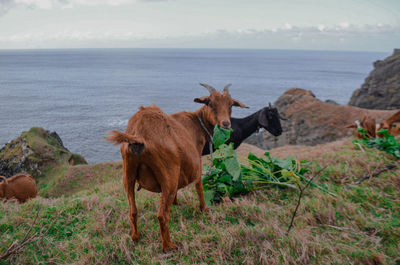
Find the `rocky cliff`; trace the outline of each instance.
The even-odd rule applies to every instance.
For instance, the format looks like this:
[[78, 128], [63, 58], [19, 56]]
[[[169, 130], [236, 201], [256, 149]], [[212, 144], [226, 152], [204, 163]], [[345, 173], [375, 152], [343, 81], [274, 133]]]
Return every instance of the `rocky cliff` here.
[[365, 80], [364, 84], [359, 89], [355, 90], [350, 100], [349, 105], [372, 109], [400, 109], [400, 49], [395, 49], [393, 55], [383, 60], [379, 60], [374, 63], [374, 69]]
[[74, 165], [79, 164], [87, 164], [84, 158], [78, 154], [74, 154], [64, 147], [62, 142], [57, 133], [47, 131], [41, 128], [34, 127], [27, 132], [23, 132], [20, 137], [13, 140], [0, 149], [0, 175], [8, 177], [20, 173], [28, 173], [33, 176], [37, 176], [43, 173], [45, 169], [58, 166], [70, 164]]
[[283, 133], [280, 137], [275, 137], [265, 131], [255, 134], [246, 140], [247, 143], [252, 144], [264, 149], [269, 149], [290, 144], [291, 145], [314, 145], [333, 141], [353, 134], [354, 130], [346, 129], [345, 126], [357, 120], [361, 120], [364, 115], [374, 118], [379, 122], [397, 112], [393, 110], [372, 110], [349, 106], [336, 105], [324, 102], [316, 98], [313, 92], [297, 88], [292, 88], [285, 92], [274, 104], [282, 115], [289, 119], [282, 122]]

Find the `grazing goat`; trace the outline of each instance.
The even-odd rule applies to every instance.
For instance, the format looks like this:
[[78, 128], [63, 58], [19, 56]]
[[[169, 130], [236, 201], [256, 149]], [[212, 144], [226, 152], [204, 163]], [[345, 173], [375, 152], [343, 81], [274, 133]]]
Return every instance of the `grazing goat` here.
[[[399, 122], [400, 122], [400, 110], [393, 115], [381, 123], [380, 123], [378, 131], [381, 129], [387, 129], [389, 134], [391, 134], [395, 136], [399, 136], [400, 134], [400, 124], [394, 125], [394, 123]], [[383, 135], [382, 134], [378, 134], [379, 137], [383, 137]]]
[[34, 178], [30, 175], [18, 174], [8, 178], [1, 176], [0, 175], [0, 179], [4, 179], [0, 184], [0, 198], [4, 198], [8, 199], [15, 198], [21, 203], [25, 202], [27, 199], [36, 197], [38, 192]]
[[365, 137], [370, 138], [375, 138], [376, 136], [376, 120], [373, 118], [369, 118], [371, 117], [364, 116], [361, 120], [361, 121], [356, 120], [353, 124], [348, 124], [350, 125], [345, 126], [345, 128], [355, 128], [356, 130], [356, 136], [358, 139], [362, 139], [364, 137], [363, 134], [358, 131], [359, 128], [363, 128], [366, 130]]
[[[364, 128], [366, 131], [365, 137], [370, 138], [375, 138], [376, 136], [381, 137], [383, 137], [383, 134], [379, 134], [378, 131], [382, 129], [387, 129], [389, 134], [396, 136], [400, 136], [400, 125], [394, 125], [395, 122], [400, 122], [400, 110], [393, 115], [378, 125], [375, 120], [376, 119], [364, 116], [362, 120], [361, 121], [357, 121], [356, 120], [354, 124], [347, 125], [346, 128]], [[356, 135], [358, 139], [362, 139], [363, 135], [357, 130]]]
[[170, 209], [178, 190], [192, 183], [195, 184], [200, 203], [200, 208], [203, 212], [208, 210], [205, 204], [202, 183], [202, 168], [201, 153], [210, 133], [216, 124], [227, 129], [231, 127], [230, 118], [232, 106], [247, 107], [231, 97], [228, 90], [229, 85], [225, 86], [222, 95], [209, 85], [201, 84], [209, 90], [210, 96], [195, 98], [194, 101], [205, 105], [195, 112], [181, 112], [169, 115], [165, 113], [155, 105], [148, 107], [140, 107], [139, 111], [130, 118], [125, 133], [114, 131], [106, 139], [116, 144], [121, 144], [120, 148], [123, 161], [123, 180], [130, 207], [131, 237], [135, 242], [140, 238], [137, 226], [137, 210], [135, 200], [135, 183], [138, 182], [141, 187], [152, 192], [161, 192], [161, 200], [157, 216], [160, 226], [163, 251], [173, 250], [178, 248], [171, 242], [169, 230], [169, 221]]
[[[282, 134], [282, 129], [280, 119], [286, 120], [281, 117], [277, 109], [272, 107], [270, 103], [269, 106], [262, 109], [244, 118], [235, 118], [231, 117], [231, 123], [233, 131], [231, 136], [227, 143], [234, 142], [234, 149], [238, 148], [241, 143], [252, 134], [256, 131], [260, 129], [261, 127], [265, 129], [275, 136], [278, 136]], [[203, 150], [202, 155], [210, 154], [209, 145], [207, 142]]]

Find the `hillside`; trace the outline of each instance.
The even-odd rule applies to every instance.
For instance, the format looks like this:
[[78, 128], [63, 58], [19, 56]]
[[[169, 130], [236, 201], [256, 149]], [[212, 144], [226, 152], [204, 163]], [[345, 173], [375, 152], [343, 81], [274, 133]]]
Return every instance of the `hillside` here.
[[38, 127], [33, 127], [28, 131], [24, 132], [17, 138], [13, 140], [0, 149], [0, 175], [3, 176], [10, 177], [19, 173], [27, 173], [35, 177], [39, 176], [49, 169], [71, 164], [87, 164], [84, 158], [78, 154], [73, 154], [66, 148], [64, 146], [62, 141], [56, 132], [50, 132]]
[[[316, 180], [338, 196], [330, 196], [313, 187], [308, 190], [302, 200], [295, 226], [287, 237], [286, 232], [298, 194], [293, 190], [271, 187], [234, 200], [226, 199], [223, 203], [211, 206], [211, 213], [201, 213], [198, 208], [198, 200], [193, 185], [178, 192], [179, 206], [172, 206], [170, 226], [172, 240], [181, 248], [177, 251], [164, 254], [161, 250], [160, 232], [156, 215], [160, 196], [143, 190], [136, 193], [139, 216], [138, 225], [142, 237], [138, 243], [132, 242], [129, 237], [128, 205], [122, 183], [120, 162], [73, 166], [67, 165], [49, 171], [38, 178], [39, 187], [41, 196], [23, 205], [8, 201], [0, 203], [0, 253], [4, 253], [7, 247], [16, 240], [21, 240], [34, 220], [38, 207], [40, 207], [39, 218], [31, 233], [46, 229], [55, 221], [48, 234], [40, 242], [27, 245], [21, 254], [11, 256], [4, 264], [177, 264], [210, 263], [227, 264], [398, 264], [400, 260], [398, 255], [400, 247], [400, 165], [394, 158], [374, 149], [358, 150], [347, 140], [311, 147], [283, 147], [270, 151], [274, 155], [284, 157], [288, 154], [312, 161], [311, 166], [316, 169], [328, 166]], [[396, 163], [397, 170], [383, 173], [360, 184], [354, 184], [361, 177], [389, 163]], [[244, 144], [238, 151], [239, 155], [246, 155], [249, 150], [262, 154], [263, 150]]]
[[346, 129], [345, 126], [352, 123], [356, 120], [361, 120], [364, 115], [374, 118], [379, 122], [389, 117], [397, 111], [393, 110], [372, 110], [349, 106], [336, 105], [327, 103], [320, 100], [310, 91], [298, 88], [293, 88], [286, 91], [274, 104], [282, 115], [288, 119], [287, 121], [281, 121], [283, 132], [278, 138], [265, 131], [253, 135], [246, 140], [247, 143], [255, 145], [263, 149], [270, 149], [287, 145], [315, 145], [334, 141], [352, 135], [355, 129]]
[[395, 49], [392, 55], [382, 60], [374, 61], [374, 68], [360, 88], [354, 91], [349, 103], [349, 105], [371, 109], [400, 109], [400, 49]]

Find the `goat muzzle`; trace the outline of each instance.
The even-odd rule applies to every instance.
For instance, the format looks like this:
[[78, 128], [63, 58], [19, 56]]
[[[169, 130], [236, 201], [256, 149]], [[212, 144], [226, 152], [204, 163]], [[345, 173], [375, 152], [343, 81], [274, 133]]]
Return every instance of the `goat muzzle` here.
[[231, 127], [231, 123], [228, 121], [223, 121], [222, 123], [222, 127], [226, 129], [230, 129]]

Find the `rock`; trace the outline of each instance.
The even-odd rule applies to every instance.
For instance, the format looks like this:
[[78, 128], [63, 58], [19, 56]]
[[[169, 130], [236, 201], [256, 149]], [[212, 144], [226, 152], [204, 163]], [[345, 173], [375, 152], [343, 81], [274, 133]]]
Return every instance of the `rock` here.
[[333, 100], [329, 99], [325, 100], [325, 103], [336, 105], [340, 105], [340, 104]]
[[34, 127], [27, 132], [23, 132], [20, 137], [13, 140], [0, 149], [0, 175], [8, 177], [21, 173], [30, 174], [35, 177], [43, 173], [46, 168], [69, 164], [72, 160], [74, 164], [88, 164], [81, 155], [71, 153], [68, 149], [65, 148], [59, 135], [55, 132], [50, 132], [38, 127]]
[[393, 115], [396, 111], [394, 110], [371, 110], [350, 106], [335, 105], [323, 102], [315, 97], [315, 95], [310, 91], [298, 88], [292, 88], [285, 92], [274, 104], [278, 109], [281, 115], [289, 119], [286, 121], [281, 121], [283, 131], [282, 136], [276, 137], [265, 131], [253, 135], [246, 140], [246, 143], [253, 144], [263, 149], [270, 149], [286, 145], [314, 145], [334, 141], [338, 139], [352, 135], [355, 129], [346, 129], [345, 126], [352, 123], [356, 120], [361, 120], [364, 115], [374, 118], [379, 122]]
[[388, 57], [385, 59], [374, 62], [374, 69], [365, 80], [364, 84], [358, 89], [354, 91], [349, 103], [349, 105], [372, 109], [400, 109], [400, 49], [395, 49], [393, 55]]

